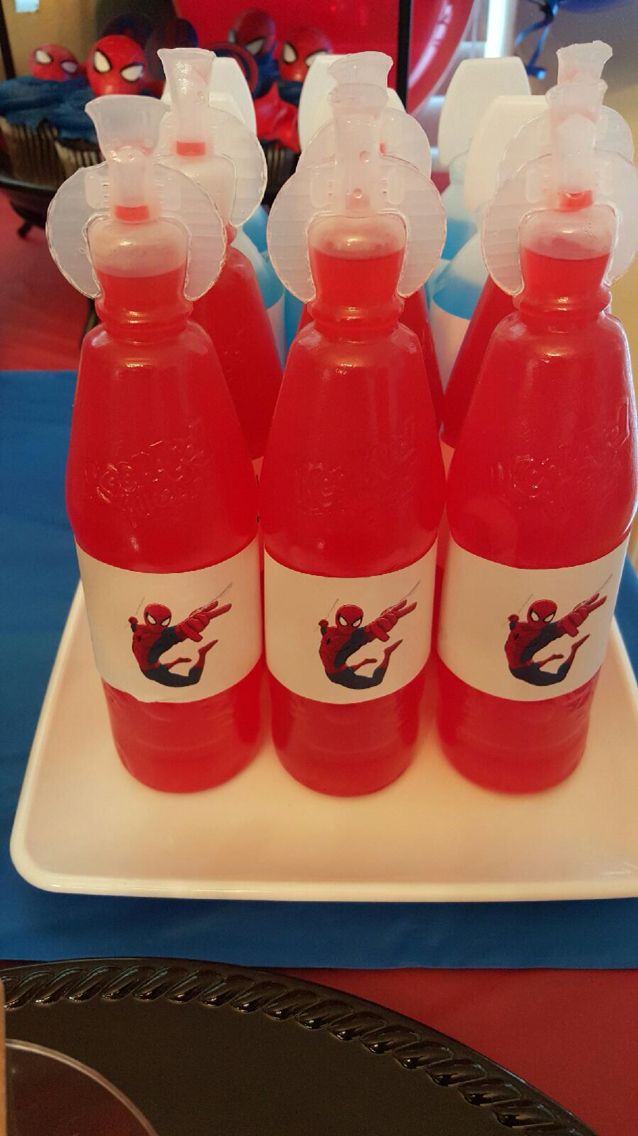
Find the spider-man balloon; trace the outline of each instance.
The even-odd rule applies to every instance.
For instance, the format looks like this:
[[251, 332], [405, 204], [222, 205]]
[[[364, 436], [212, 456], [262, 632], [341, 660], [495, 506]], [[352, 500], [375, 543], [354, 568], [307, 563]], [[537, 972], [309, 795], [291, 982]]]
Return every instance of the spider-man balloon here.
[[96, 95], [119, 94], [139, 94], [147, 87], [147, 81], [144, 50], [137, 42], [125, 36], [104, 36], [94, 44], [89, 53], [86, 66], [87, 78]]
[[31, 53], [29, 59], [29, 69], [32, 76], [39, 79], [51, 81], [64, 81], [76, 77], [80, 72], [80, 66], [75, 56], [66, 48], [57, 44], [45, 44], [34, 49]]

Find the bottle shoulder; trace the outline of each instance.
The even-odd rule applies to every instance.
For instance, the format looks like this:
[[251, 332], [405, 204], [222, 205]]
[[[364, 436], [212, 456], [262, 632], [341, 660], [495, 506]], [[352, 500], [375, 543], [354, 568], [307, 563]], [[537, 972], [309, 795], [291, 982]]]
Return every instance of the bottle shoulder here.
[[214, 348], [209, 335], [195, 320], [189, 319], [178, 330], [162, 336], [162, 329], [157, 327], [155, 336], [149, 335], [149, 329], [145, 329], [145, 337], [136, 339], [134, 330], [128, 335], [119, 335], [116, 329], [110, 329], [100, 323], [85, 336], [82, 345], [82, 356], [89, 355], [96, 357], [107, 355], [112, 358], [119, 355], [134, 359], [138, 358], [149, 359], [154, 356], [161, 360], [181, 354], [214, 355]]
[[322, 357], [349, 358], [360, 360], [376, 356], [381, 360], [393, 355], [398, 357], [402, 355], [408, 359], [418, 359], [421, 350], [419, 338], [414, 331], [398, 321], [391, 327], [377, 331], [374, 328], [366, 331], [359, 325], [353, 325], [350, 332], [338, 325], [329, 326], [311, 321], [298, 332], [289, 351], [289, 359], [303, 356], [305, 362]]

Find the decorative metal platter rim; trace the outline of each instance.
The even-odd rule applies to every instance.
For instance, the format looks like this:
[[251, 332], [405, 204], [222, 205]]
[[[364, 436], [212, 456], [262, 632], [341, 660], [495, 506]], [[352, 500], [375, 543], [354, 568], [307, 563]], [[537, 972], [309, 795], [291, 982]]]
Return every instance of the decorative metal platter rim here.
[[408, 1074], [424, 1073], [434, 1085], [460, 1095], [466, 1103], [492, 1116], [502, 1128], [526, 1136], [595, 1136], [592, 1130], [538, 1090], [464, 1044], [399, 1013], [330, 988], [317, 986], [282, 974], [222, 964], [135, 957], [116, 959], [91, 959], [15, 966], [0, 972], [5, 989], [7, 1016], [7, 1037], [11, 1037], [11, 1015], [27, 1007], [46, 1008], [62, 1003], [83, 1004], [95, 1000], [115, 1004], [127, 1001], [150, 1005], [160, 1000], [179, 1006], [194, 1003], [211, 1010], [225, 1005], [240, 1014], [263, 1015], [273, 1021], [298, 1024], [312, 1034], [326, 1032], [338, 1041], [358, 1045], [375, 1057], [391, 1060]]

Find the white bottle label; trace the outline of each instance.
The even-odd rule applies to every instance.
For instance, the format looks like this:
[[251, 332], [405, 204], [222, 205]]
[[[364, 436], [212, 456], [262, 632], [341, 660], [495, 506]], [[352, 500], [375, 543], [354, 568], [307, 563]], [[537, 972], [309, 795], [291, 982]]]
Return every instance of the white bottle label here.
[[421, 559], [402, 569], [377, 576], [346, 578], [318, 576], [292, 570], [265, 554], [265, 602], [266, 654], [269, 671], [287, 689], [307, 698], [326, 703], [346, 704], [370, 701], [398, 691], [419, 674], [430, 654], [433, 594], [436, 548], [435, 543]]
[[562, 568], [532, 569], [510, 567], [473, 555], [450, 539], [445, 571], [437, 652], [447, 667], [465, 683], [488, 694], [515, 701], [539, 701], [558, 697], [578, 689], [596, 674], [604, 659], [627, 543], [594, 562]]
[[96, 665], [101, 677], [116, 689], [127, 692], [142, 702], [191, 702], [211, 697], [236, 684], [254, 668], [262, 652], [258, 539], [226, 561], [195, 571], [176, 573], [144, 573], [117, 568], [94, 559], [78, 547], [77, 551]]

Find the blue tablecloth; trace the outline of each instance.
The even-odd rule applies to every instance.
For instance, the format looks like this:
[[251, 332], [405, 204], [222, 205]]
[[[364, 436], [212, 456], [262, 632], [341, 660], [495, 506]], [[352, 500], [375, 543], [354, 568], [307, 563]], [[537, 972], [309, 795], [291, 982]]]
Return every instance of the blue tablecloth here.
[[[379, 968], [412, 966], [455, 967], [567, 967], [618, 968], [638, 966], [638, 900], [522, 904], [317, 904], [155, 900], [70, 896], [40, 892], [19, 878], [9, 859], [8, 841], [25, 765], [46, 684], [76, 582], [76, 564], [63, 501], [63, 476], [74, 380], [73, 374], [16, 372], [0, 375], [0, 435], [2, 506], [0, 537], [3, 566], [2, 756], [0, 763], [0, 958], [51, 959], [92, 955], [171, 955], [266, 966]], [[631, 569], [625, 569], [618, 616], [635, 665], [638, 660], [638, 583]]]

